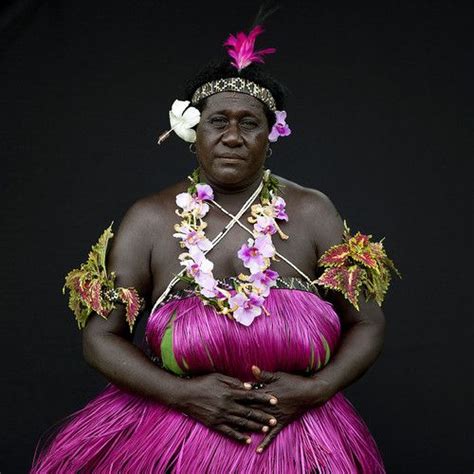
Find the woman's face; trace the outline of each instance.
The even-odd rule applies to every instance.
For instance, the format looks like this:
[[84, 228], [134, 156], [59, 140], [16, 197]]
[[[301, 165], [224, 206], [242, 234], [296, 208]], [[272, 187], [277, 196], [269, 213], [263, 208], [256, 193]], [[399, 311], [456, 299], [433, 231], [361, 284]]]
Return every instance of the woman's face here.
[[247, 94], [231, 92], [221, 92], [207, 98], [197, 129], [196, 152], [200, 166], [209, 182], [220, 186], [239, 187], [254, 182], [263, 169], [268, 143], [269, 127], [263, 104], [257, 99]]

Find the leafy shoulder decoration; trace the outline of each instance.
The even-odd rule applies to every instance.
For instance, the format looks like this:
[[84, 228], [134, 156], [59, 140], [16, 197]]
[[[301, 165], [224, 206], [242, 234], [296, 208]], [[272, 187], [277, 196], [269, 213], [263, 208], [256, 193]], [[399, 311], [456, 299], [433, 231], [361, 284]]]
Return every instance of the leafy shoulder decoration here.
[[106, 264], [106, 258], [108, 242], [113, 237], [112, 224], [104, 231], [89, 253], [87, 261], [81, 265], [79, 269], [74, 269], [66, 275], [63, 290], [63, 295], [69, 289], [69, 307], [74, 313], [79, 329], [85, 327], [88, 318], [93, 311], [105, 319], [106, 319], [117, 303], [123, 303], [126, 307], [126, 318], [131, 331], [138, 315], [143, 306], [143, 301], [135, 288], [114, 287], [115, 276], [114, 272], [107, 273]]
[[341, 292], [347, 300], [351, 302], [355, 308], [359, 311], [358, 298], [362, 290], [367, 301], [373, 298], [381, 306], [390, 283], [392, 272], [401, 277], [393, 262], [387, 255], [382, 243], [383, 239], [378, 242], [371, 242], [372, 235], [365, 235], [358, 232], [353, 236], [350, 235], [350, 230], [344, 220], [343, 243], [331, 247], [319, 258], [318, 265], [325, 268], [323, 274], [314, 282], [326, 288]]

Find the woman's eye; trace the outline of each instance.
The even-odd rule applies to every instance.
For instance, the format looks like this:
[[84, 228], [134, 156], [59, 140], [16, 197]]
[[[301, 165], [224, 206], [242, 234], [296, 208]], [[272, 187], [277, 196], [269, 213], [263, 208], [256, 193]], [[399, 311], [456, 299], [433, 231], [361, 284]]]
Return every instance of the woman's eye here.
[[254, 121], [248, 120], [244, 120], [246, 121], [241, 122], [241, 126], [244, 128], [249, 129], [253, 129], [257, 127], [259, 125]]
[[208, 121], [212, 124], [211, 125], [218, 127], [218, 128], [223, 127], [225, 126], [227, 122], [225, 118], [219, 117], [216, 117], [212, 118]]

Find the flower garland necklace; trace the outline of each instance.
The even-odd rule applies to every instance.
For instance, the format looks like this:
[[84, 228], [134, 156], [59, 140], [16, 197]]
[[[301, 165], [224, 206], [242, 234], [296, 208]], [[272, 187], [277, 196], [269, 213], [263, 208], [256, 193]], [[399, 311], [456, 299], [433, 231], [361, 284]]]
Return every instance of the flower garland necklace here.
[[272, 235], [278, 233], [281, 238], [285, 240], [289, 237], [281, 231], [277, 221], [289, 221], [285, 210], [286, 204], [284, 199], [277, 194], [280, 186], [278, 180], [266, 169], [259, 197], [261, 202], [251, 206], [251, 215], [248, 220], [253, 226], [253, 238], [249, 238], [240, 248], [237, 255], [249, 273], [240, 273], [233, 281], [233, 290], [228, 290], [221, 287], [213, 275], [213, 262], [205, 257], [214, 246], [204, 233], [207, 224], [203, 219], [209, 211], [209, 203], [219, 206], [214, 200], [214, 194], [210, 185], [199, 182], [199, 170], [195, 170], [189, 178], [192, 184], [187, 191], [176, 196], [177, 214], [183, 220], [173, 228], [177, 231], [172, 235], [179, 239], [181, 248], [186, 249], [179, 257], [180, 263], [184, 268], [186, 276], [182, 278], [193, 285], [196, 293], [206, 304], [211, 305], [220, 313], [229, 316], [245, 326], [250, 325], [254, 319], [263, 313], [268, 314], [264, 306], [265, 299], [269, 295], [271, 287], [275, 285], [279, 274], [270, 268], [271, 259], [275, 260], [276, 251], [272, 241]]

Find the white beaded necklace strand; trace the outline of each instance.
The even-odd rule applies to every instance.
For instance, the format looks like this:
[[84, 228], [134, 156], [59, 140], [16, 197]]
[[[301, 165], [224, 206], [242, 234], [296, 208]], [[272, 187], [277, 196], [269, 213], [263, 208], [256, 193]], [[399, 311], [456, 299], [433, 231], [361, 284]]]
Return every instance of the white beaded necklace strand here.
[[[222, 231], [211, 241], [212, 247], [203, 254], [207, 255], [225, 236], [239, 220], [246, 211], [247, 211], [263, 189], [264, 181], [263, 179], [259, 186], [243, 205], [237, 214], [231, 218], [231, 219]], [[186, 272], [184, 267], [170, 282], [164, 291], [156, 301], [150, 313], [152, 313], [167, 296], [171, 290]]]

